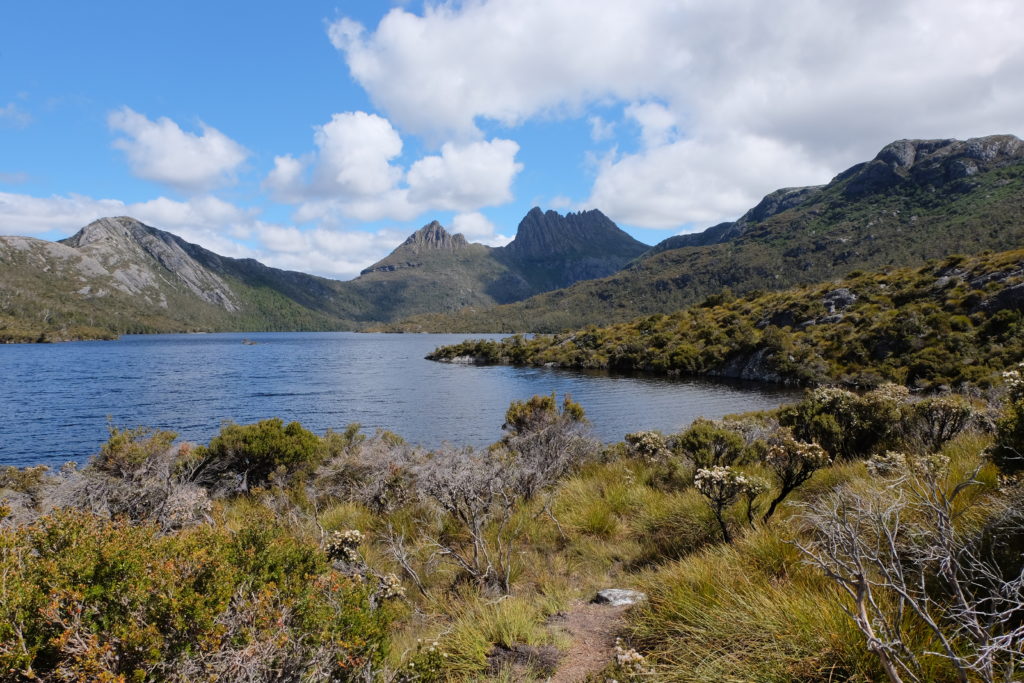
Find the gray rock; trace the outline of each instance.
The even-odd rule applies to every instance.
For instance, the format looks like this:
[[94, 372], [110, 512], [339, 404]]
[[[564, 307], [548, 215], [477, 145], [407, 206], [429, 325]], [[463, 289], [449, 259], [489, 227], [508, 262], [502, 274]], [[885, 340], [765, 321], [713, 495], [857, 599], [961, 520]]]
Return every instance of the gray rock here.
[[648, 596], [644, 593], [636, 590], [610, 588], [598, 591], [592, 602], [599, 604], [606, 604], [610, 606], [623, 606], [635, 604], [646, 600]]
[[843, 311], [853, 305], [858, 299], [857, 295], [847, 288], [839, 288], [826, 293], [823, 299], [823, 304], [829, 314], [834, 314], [839, 311]]

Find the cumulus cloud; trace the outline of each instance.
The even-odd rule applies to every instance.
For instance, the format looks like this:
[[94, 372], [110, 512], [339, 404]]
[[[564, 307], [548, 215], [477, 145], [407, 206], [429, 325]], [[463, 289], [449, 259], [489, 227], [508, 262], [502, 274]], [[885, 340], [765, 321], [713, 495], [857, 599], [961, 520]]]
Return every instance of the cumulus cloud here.
[[313, 273], [340, 279], [347, 279], [357, 276], [361, 270], [384, 257], [405, 239], [405, 234], [394, 230], [386, 229], [374, 232], [334, 230], [323, 228], [301, 230], [288, 226], [263, 225], [257, 228], [254, 234], [266, 248], [257, 257], [263, 262], [274, 267]]
[[111, 129], [123, 135], [114, 141], [113, 146], [124, 152], [133, 173], [142, 178], [165, 184], [188, 193], [205, 191], [234, 182], [235, 172], [250, 154], [245, 148], [216, 129], [200, 122], [201, 134], [186, 132], [176, 123], [165, 116], [153, 121], [129, 108], [125, 107], [109, 114], [108, 123]]
[[510, 140], [495, 139], [487, 142], [476, 142], [460, 145], [449, 142], [442, 145], [440, 156], [428, 156], [414, 163], [408, 173], [409, 199], [411, 203], [440, 209], [465, 210], [507, 202], [512, 198], [510, 186], [517, 173], [522, 170], [523, 165], [514, 161], [520, 145]]
[[511, 183], [523, 166], [514, 160], [520, 146], [511, 140], [497, 139], [459, 143], [449, 142], [442, 145], [439, 155], [428, 155], [413, 163], [407, 171], [393, 162], [402, 152], [403, 143], [400, 136], [387, 119], [362, 111], [334, 115], [329, 123], [314, 129], [315, 151], [300, 157], [285, 155], [276, 157], [274, 167], [264, 181], [264, 186], [278, 200], [298, 205], [294, 218], [300, 222], [314, 221], [330, 225], [344, 218], [373, 221], [385, 218], [408, 220], [428, 210], [472, 211], [481, 207], [504, 203], [511, 199]]
[[[637, 125], [640, 152], [609, 158], [598, 164], [591, 199], [616, 219], [646, 227], [675, 227], [688, 223], [733, 218], [767, 192], [781, 186], [827, 181], [830, 174], [872, 155], [885, 143], [901, 137], [964, 137], [1002, 132], [1022, 133], [1019, 113], [1024, 107], [1024, 89], [1019, 87], [1024, 51], [1018, 28], [1024, 24], [1024, 4], [1010, 0], [964, 3], [957, 0], [868, 0], [856, 3], [808, 2], [752, 3], [741, 0], [701, 0], [672, 4], [659, 0], [480, 0], [469, 3], [428, 3], [421, 14], [395, 7], [371, 30], [347, 18], [331, 24], [328, 33], [333, 45], [343, 52], [351, 73], [398, 128], [435, 139], [479, 139], [482, 120], [515, 126], [538, 116], [577, 118], [590, 124], [592, 139], [602, 141], [614, 123], [593, 115], [590, 105], [622, 104], [623, 120]], [[612, 197], [608, 187], [630, 195]], [[678, 163], [701, 163], [702, 167], [679, 167]], [[630, 173], [646, 182], [628, 182]]]
[[514, 237], [496, 233], [495, 225], [481, 213], [476, 212], [455, 215], [452, 222], [451, 231], [455, 233], [461, 233], [468, 241], [485, 244], [494, 247], [503, 246], [509, 243]]
[[11, 235], [30, 235], [53, 231], [69, 231], [76, 230], [99, 217], [115, 215], [122, 215], [125, 211], [125, 204], [119, 200], [107, 199], [97, 199], [75, 194], [64, 196], [38, 197], [22, 194], [0, 193], [0, 234]]
[[617, 222], [657, 229], [672, 229], [680, 227], [681, 219], [699, 229], [732, 218], [751, 206], [765, 193], [765, 178], [779, 177], [780, 167], [785, 168], [785, 175], [793, 185], [819, 184], [828, 177], [830, 170], [798, 149], [790, 148], [771, 138], [736, 134], [723, 139], [704, 140], [688, 139], [651, 147], [635, 154], [607, 157], [599, 162], [599, 170], [586, 205], [598, 207]]
[[402, 170], [389, 162], [401, 153], [403, 144], [399, 135], [387, 119], [360, 111], [333, 115], [331, 121], [315, 128], [314, 139], [317, 151], [303, 159], [297, 159], [290, 155], [276, 157], [274, 168], [265, 180], [265, 186], [278, 197], [286, 201], [306, 198], [349, 197], [353, 198], [377, 195], [391, 190], [402, 178]]

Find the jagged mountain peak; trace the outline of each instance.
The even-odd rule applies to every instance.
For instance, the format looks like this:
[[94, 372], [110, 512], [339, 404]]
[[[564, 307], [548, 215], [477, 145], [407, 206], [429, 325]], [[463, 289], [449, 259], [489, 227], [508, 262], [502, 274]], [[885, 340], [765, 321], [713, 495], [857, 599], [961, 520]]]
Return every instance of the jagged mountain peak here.
[[567, 213], [564, 216], [553, 210], [544, 211], [538, 207], [533, 207], [519, 223], [515, 239], [504, 248], [508, 253], [521, 257], [528, 256], [549, 257], [555, 254], [582, 253], [598, 253], [613, 254], [636, 251], [641, 254], [647, 247], [623, 231], [598, 209]]
[[463, 235], [459, 233], [449, 233], [438, 221], [434, 220], [410, 235], [396, 251], [405, 247], [412, 247], [413, 251], [418, 252], [423, 249], [443, 249], [454, 250], [468, 246], [468, 243]]

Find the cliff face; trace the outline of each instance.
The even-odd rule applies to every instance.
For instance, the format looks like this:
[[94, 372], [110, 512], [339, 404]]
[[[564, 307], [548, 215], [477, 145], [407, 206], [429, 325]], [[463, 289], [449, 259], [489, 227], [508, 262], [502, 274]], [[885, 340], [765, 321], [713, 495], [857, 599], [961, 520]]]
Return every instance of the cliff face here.
[[193, 259], [180, 245], [174, 236], [147, 226], [130, 217], [101, 218], [81, 229], [78, 233], [60, 242], [84, 255], [92, 257], [106, 269], [126, 293], [150, 298], [151, 302], [166, 307], [167, 297], [162, 287], [181, 285], [199, 299], [234, 313], [239, 310], [237, 297], [222, 278]]
[[426, 312], [448, 312], [467, 307], [480, 308], [517, 301], [536, 294], [616, 272], [649, 248], [619, 228], [598, 210], [565, 214], [533, 208], [520, 222], [515, 239], [505, 247], [494, 248], [468, 243], [461, 234], [451, 234], [435, 221], [418, 230], [385, 258], [362, 271], [361, 276], [349, 283], [340, 283], [343, 291], [360, 293], [366, 300], [380, 302], [373, 311], [377, 319], [386, 321]]
[[505, 247], [497, 251], [498, 257], [518, 270], [531, 285], [535, 293], [566, 287], [579, 281], [604, 277], [617, 271], [648, 250], [648, 246], [634, 239], [598, 210], [592, 210], [562, 215], [550, 210], [546, 212], [535, 206], [520, 222], [515, 239]]

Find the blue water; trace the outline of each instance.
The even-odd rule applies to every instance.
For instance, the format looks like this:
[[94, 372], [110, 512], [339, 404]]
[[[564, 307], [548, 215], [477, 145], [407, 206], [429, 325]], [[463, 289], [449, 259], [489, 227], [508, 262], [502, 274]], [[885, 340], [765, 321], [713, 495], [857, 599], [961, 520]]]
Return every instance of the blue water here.
[[700, 416], [712, 417], [774, 407], [795, 397], [794, 392], [763, 385], [586, 373], [543, 368], [482, 367], [442, 364], [424, 360], [424, 355], [439, 345], [463, 340], [465, 335], [318, 333], [253, 333], [245, 334], [134, 335], [112, 342], [82, 342], [48, 345], [0, 345], [0, 464], [59, 464], [69, 460], [84, 461], [106, 439], [108, 419], [118, 427], [145, 426], [173, 430], [184, 440], [206, 443], [225, 421], [247, 423], [274, 416], [297, 421], [318, 433], [359, 421], [366, 429], [387, 428], [429, 448], [444, 443], [484, 445], [500, 439], [503, 416], [510, 402], [537, 394], [569, 393], [583, 405], [598, 437], [606, 441], [619, 440], [625, 433], [642, 429], [676, 431]]

